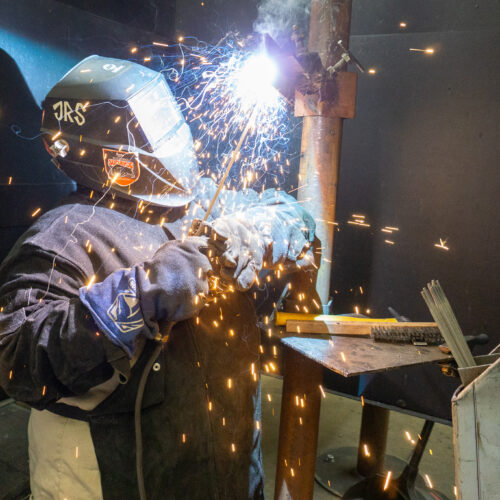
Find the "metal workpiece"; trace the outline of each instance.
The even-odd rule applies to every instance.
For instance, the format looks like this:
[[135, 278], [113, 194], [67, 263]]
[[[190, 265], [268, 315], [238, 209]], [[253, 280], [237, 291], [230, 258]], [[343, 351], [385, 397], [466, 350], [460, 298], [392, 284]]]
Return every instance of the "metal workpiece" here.
[[352, 0], [312, 0], [310, 18], [308, 50], [311, 52], [317, 52], [322, 60], [323, 66], [327, 68], [337, 62], [335, 52], [339, 40], [342, 40], [343, 45], [348, 48], [349, 44], [350, 25], [351, 21]]
[[[333, 250], [334, 226], [342, 128], [342, 118], [319, 116], [304, 116], [303, 124], [298, 198], [316, 220], [318, 237], [322, 243], [323, 260], [318, 274], [317, 289], [323, 304], [329, 303], [330, 279], [332, 267], [331, 260]], [[346, 47], [349, 39], [351, 12], [351, 0], [324, 1], [312, 0], [311, 9], [308, 51], [318, 53], [325, 69], [335, 64], [335, 50], [338, 40], [343, 40]]]
[[275, 499], [289, 498], [293, 500], [305, 500], [313, 498], [314, 482], [307, 479], [314, 477], [318, 436], [321, 395], [320, 385], [322, 381], [322, 366], [308, 359], [292, 349], [286, 347], [285, 356], [285, 372], [281, 408], [277, 466], [275, 486]]
[[338, 177], [338, 168], [340, 157], [340, 148], [342, 128], [342, 119], [318, 116], [304, 116], [303, 121], [301, 155], [299, 175], [301, 188], [298, 192], [298, 198], [312, 215], [316, 222], [316, 233], [322, 244], [322, 253], [323, 257], [318, 274], [316, 287], [323, 304], [328, 303], [330, 290], [331, 262], [333, 251], [334, 226]]
[[282, 343], [323, 366], [332, 371], [346, 377], [379, 372], [414, 365], [451, 359], [449, 355], [445, 354], [436, 346], [418, 346], [377, 342], [369, 338], [359, 338], [336, 336], [331, 339], [304, 337], [291, 337], [283, 339]]

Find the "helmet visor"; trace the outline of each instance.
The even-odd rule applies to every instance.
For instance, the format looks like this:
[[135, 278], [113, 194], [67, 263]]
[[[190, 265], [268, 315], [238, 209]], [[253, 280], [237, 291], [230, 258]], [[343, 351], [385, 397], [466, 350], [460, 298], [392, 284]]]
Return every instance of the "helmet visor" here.
[[159, 204], [180, 204], [193, 197], [193, 190], [198, 179], [198, 171], [191, 133], [175, 100], [162, 75], [160, 76], [127, 100], [130, 107], [149, 144], [149, 156], [157, 159], [152, 163], [146, 159], [144, 148], [139, 163], [142, 170], [148, 173], [147, 177], [150, 185], [144, 194], [140, 193], [137, 185], [134, 190], [136, 195], [144, 199], [146, 197]]
[[127, 100], [148, 141], [152, 151], [160, 149], [163, 143], [169, 139], [184, 122], [184, 119], [180, 111], [170, 90], [167, 86], [161, 75], [132, 97]]

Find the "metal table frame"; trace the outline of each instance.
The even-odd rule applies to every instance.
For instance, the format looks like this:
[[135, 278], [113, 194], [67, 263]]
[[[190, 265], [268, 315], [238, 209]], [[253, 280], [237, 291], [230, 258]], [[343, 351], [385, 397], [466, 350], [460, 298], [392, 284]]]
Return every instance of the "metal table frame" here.
[[[314, 482], [319, 425], [319, 418], [322, 394], [320, 386], [323, 379], [323, 367], [347, 377], [368, 373], [373, 373], [413, 365], [446, 360], [451, 357], [444, 354], [436, 347], [416, 347], [412, 345], [400, 345], [376, 343], [369, 339], [338, 337], [332, 339], [318, 338], [291, 337], [281, 340], [285, 346], [284, 373], [275, 490], [275, 499], [307, 500], [313, 498]], [[372, 405], [364, 405], [363, 422], [360, 438], [369, 444], [371, 452], [368, 460], [362, 453], [358, 455], [358, 466], [364, 474], [376, 473], [383, 467], [386, 443], [389, 412], [386, 408]]]

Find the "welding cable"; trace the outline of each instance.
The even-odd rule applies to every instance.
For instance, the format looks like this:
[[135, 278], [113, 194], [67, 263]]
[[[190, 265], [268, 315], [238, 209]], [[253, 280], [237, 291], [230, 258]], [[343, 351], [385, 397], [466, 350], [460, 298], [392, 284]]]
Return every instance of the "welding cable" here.
[[[165, 341], [161, 341], [155, 348], [142, 373], [137, 392], [135, 401], [134, 416], [135, 437], [136, 451], [136, 470], [137, 478], [140, 500], [145, 500], [147, 499], [145, 487], [143, 465], [143, 450], [142, 427], [141, 414], [142, 404], [146, 383], [152, 367], [155, 361], [160, 354], [165, 344]], [[168, 322], [167, 330], [164, 339], [167, 339], [175, 323], [173, 322]]]

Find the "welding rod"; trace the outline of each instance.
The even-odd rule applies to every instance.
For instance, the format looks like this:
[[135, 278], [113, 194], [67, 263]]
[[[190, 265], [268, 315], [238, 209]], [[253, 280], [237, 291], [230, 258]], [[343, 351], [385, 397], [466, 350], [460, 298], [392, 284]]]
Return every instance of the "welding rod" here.
[[446, 321], [442, 312], [435, 303], [431, 294], [425, 287], [422, 291], [422, 295], [434, 319], [438, 325], [441, 332], [447, 344], [456, 360], [458, 365], [462, 367], [466, 365], [465, 359], [461, 352], [456, 344], [453, 334], [450, 330], [449, 326]]
[[[443, 312], [435, 301], [433, 296], [429, 290], [424, 288], [422, 291], [422, 295], [433, 317], [438, 325], [441, 332], [445, 340], [457, 362], [460, 367], [467, 366], [465, 356], [456, 341], [455, 336], [448, 323]], [[429, 288], [432, 286], [429, 283]]]
[[475, 362], [455, 315], [447, 298], [439, 282], [433, 280], [422, 291], [422, 295], [431, 313], [448, 345], [460, 368], [474, 366]]
[[475, 363], [467, 345], [462, 331], [441, 286], [438, 281], [432, 281], [431, 283], [430, 292], [433, 297], [435, 302], [439, 304], [451, 331], [455, 335], [457, 347], [461, 351], [461, 355], [465, 362], [469, 364], [465, 366], [471, 366]]
[[225, 182], [237, 158], [244, 141], [250, 129], [255, 117], [257, 109], [257, 104], [255, 104], [251, 114], [245, 127], [240, 137], [238, 144], [233, 152], [232, 157], [227, 167], [214, 195], [211, 200], [208, 208], [195, 234], [196, 236], [200, 234], [203, 228], [203, 224], [208, 218], [222, 189], [223, 189]]
[[447, 299], [441, 286], [438, 281], [433, 281], [431, 284], [432, 286], [430, 291], [437, 297], [438, 303], [443, 311], [444, 311], [445, 317], [457, 341], [456, 343], [461, 352], [467, 367], [468, 366], [473, 366], [475, 363], [471, 352], [466, 342], [465, 338], [451, 307]]

